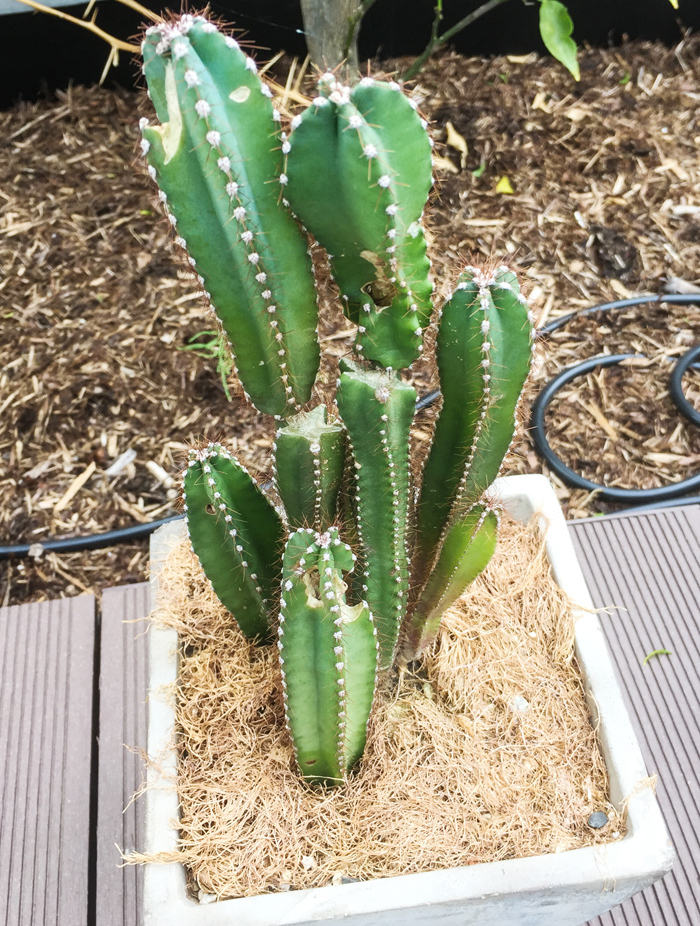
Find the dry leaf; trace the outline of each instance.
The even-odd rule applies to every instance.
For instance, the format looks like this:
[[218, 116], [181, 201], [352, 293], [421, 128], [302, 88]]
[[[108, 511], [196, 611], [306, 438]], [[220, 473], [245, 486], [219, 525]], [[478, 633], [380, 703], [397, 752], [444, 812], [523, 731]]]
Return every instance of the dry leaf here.
[[84, 471], [73, 480], [71, 484], [62, 497], [57, 503], [54, 508], [54, 516], [67, 506], [72, 499], [88, 480], [97, 468], [93, 460]]
[[460, 152], [460, 167], [465, 170], [467, 160], [468, 150], [468, 146], [466, 141], [463, 136], [458, 133], [450, 121], [446, 122], [446, 144]]
[[508, 177], [505, 175], [499, 179], [496, 185], [495, 190], [496, 193], [510, 195], [514, 194], [514, 190]]
[[632, 293], [626, 288], [622, 282], [617, 279], [613, 278], [609, 280], [610, 286], [617, 295], [622, 298], [632, 298]]
[[543, 91], [539, 91], [535, 96], [531, 105], [532, 110], [540, 110], [550, 115], [552, 111], [550, 104], [547, 101], [547, 93]]
[[507, 59], [510, 63], [517, 64], [523, 64], [536, 63], [538, 59], [538, 56], [536, 52], [532, 52], [525, 55], [507, 55]]
[[459, 173], [459, 168], [449, 159], [434, 155], [432, 160], [434, 169], [446, 171], [457, 174]]

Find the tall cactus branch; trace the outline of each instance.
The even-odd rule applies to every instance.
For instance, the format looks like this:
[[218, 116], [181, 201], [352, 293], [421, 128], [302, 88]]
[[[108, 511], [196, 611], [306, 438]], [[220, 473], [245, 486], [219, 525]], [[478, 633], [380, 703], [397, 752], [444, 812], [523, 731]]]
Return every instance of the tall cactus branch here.
[[200, 17], [183, 16], [178, 23], [148, 27], [143, 45], [144, 73], [161, 125], [142, 120], [143, 147], [167, 213], [228, 337], [244, 389], [259, 410], [279, 416], [293, 415], [309, 398], [320, 361], [316, 333], [317, 311], [306, 241], [282, 201], [286, 178], [282, 171], [283, 147], [277, 110], [273, 109], [268, 88], [257, 75], [255, 62], [244, 54], [237, 42]]
[[529, 372], [532, 347], [532, 319], [513, 272], [503, 266], [489, 273], [470, 267], [463, 274], [452, 296], [443, 307], [437, 341], [437, 355], [442, 403], [424, 470], [418, 513], [419, 564], [421, 572], [431, 563], [448, 526], [471, 508], [498, 475], [515, 433], [518, 403]]
[[[428, 278], [430, 267], [420, 221], [431, 184], [430, 141], [420, 118], [396, 83], [382, 83], [366, 77], [351, 91], [328, 74], [319, 81], [319, 94], [303, 115], [295, 118], [285, 170], [289, 178], [287, 194], [295, 213], [329, 253], [332, 271], [340, 288], [347, 316], [358, 324], [357, 352], [363, 357], [395, 370], [409, 366], [422, 351], [422, 333], [430, 318], [432, 285]], [[337, 221], [338, 210], [342, 210], [343, 221]]]
[[374, 615], [378, 630], [381, 668], [389, 667], [393, 661], [400, 627], [406, 612], [409, 587], [409, 558], [407, 544], [409, 492], [409, 433], [415, 410], [416, 393], [413, 387], [403, 383], [395, 374], [358, 368], [346, 362], [343, 366], [337, 392], [338, 409], [347, 430], [355, 475], [357, 527], [364, 572], [363, 591]]

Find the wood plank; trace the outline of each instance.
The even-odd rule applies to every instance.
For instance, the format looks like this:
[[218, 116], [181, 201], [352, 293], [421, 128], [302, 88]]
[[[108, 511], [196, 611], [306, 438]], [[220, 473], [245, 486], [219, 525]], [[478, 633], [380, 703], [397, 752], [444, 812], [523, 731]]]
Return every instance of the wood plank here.
[[[600, 616], [630, 713], [650, 773], [659, 774], [658, 799], [679, 858], [673, 870], [661, 881], [592, 922], [588, 926], [698, 926], [700, 920], [700, 622], [700, 506], [689, 506], [651, 512], [573, 522], [569, 525], [591, 595], [596, 607], [619, 607]], [[659, 656], [642, 665], [645, 656], [660, 647], [670, 650], [673, 656]]]
[[140, 866], [121, 867], [120, 849], [127, 851], [143, 848], [145, 800], [132, 800], [145, 778], [145, 766], [137, 751], [147, 747], [147, 704], [148, 639], [146, 618], [150, 610], [149, 583], [103, 590], [100, 653], [99, 737], [96, 855], [96, 921], [99, 926], [141, 926], [143, 870]]
[[90, 775], [93, 738], [93, 676], [95, 641], [95, 597], [87, 595], [0, 609], [0, 922], [12, 926], [42, 926], [50, 923], [59, 926], [81, 926], [88, 923], [88, 858], [90, 815]]

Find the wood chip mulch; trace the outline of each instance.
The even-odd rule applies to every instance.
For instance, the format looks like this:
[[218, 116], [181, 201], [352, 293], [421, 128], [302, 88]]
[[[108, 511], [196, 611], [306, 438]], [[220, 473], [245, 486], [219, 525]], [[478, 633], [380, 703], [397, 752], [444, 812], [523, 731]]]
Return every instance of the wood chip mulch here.
[[[185, 448], [203, 436], [229, 437], [247, 466], [264, 476], [272, 437], [269, 422], [246, 407], [234, 385], [228, 402], [213, 361], [181, 348], [214, 325], [179, 255], [137, 153], [137, 118], [147, 110], [143, 95], [76, 87], [54, 101], [18, 105], [0, 118], [0, 544], [32, 543], [112, 529], [175, 514], [176, 477]], [[468, 259], [508, 260], [519, 270], [539, 324], [576, 309], [640, 293], [700, 285], [700, 35], [673, 49], [637, 41], [612, 50], [587, 50], [581, 54], [582, 80], [576, 85], [560, 67], [538, 57], [467, 59], [451, 53], [430, 64], [415, 84], [422, 109], [433, 123], [439, 167], [431, 223], [436, 274], [444, 291]], [[591, 374], [562, 391], [548, 414], [550, 442], [570, 466], [591, 479], [623, 487], [650, 487], [685, 478], [700, 467], [700, 433], [680, 416], [668, 398], [669, 363], [700, 339], [700, 306], [655, 306], [577, 320], [549, 339], [538, 360], [535, 388], [564, 366], [596, 354], [635, 351], [650, 360]], [[99, 551], [0, 561], [0, 605], [59, 597], [145, 579], [148, 543], [143, 541]], [[568, 517], [588, 516], [614, 507], [588, 494], [557, 487]], [[323, 325], [324, 346], [340, 354], [348, 343], [347, 324], [336, 312]], [[531, 444], [523, 437], [508, 471], [543, 471]], [[692, 371], [685, 379], [686, 394], [700, 409], [700, 376]], [[506, 177], [514, 193], [495, 192]], [[426, 369], [416, 372], [422, 389], [427, 383]]]

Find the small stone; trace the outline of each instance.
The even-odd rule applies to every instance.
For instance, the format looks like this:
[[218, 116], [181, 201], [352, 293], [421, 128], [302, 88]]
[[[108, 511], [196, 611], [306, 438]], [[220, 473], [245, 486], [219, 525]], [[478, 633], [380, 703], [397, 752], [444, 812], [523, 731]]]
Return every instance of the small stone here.
[[601, 829], [610, 821], [606, 813], [601, 811], [596, 811], [591, 814], [587, 820], [588, 826], [594, 829]]
[[512, 711], [515, 711], [521, 713], [526, 713], [529, 709], [530, 706], [528, 701], [522, 696], [519, 695], [512, 699], [509, 705]]

